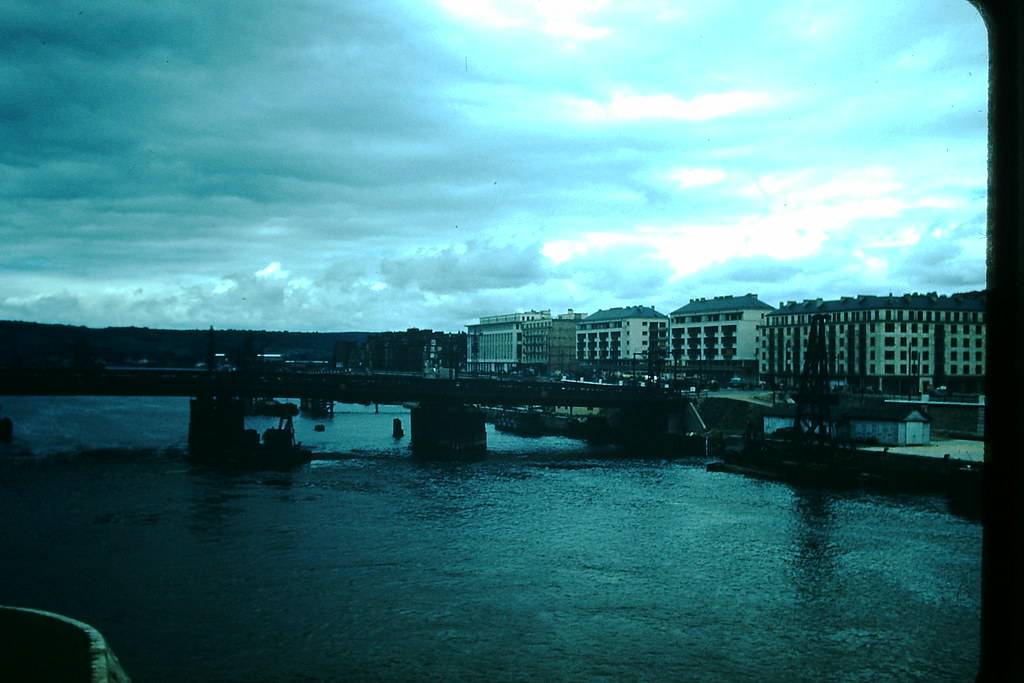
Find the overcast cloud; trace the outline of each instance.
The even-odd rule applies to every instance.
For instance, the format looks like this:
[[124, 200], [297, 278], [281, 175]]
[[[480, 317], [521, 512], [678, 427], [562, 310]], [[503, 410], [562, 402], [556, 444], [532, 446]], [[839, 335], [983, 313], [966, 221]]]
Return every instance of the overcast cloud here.
[[106, 326], [378, 331], [418, 327], [458, 331], [481, 316], [533, 309], [584, 311], [640, 303], [668, 313], [694, 298], [755, 292], [768, 303], [815, 297], [981, 289], [985, 286], [987, 41], [982, 19], [965, 0], [808, 2], [435, 0], [233, 2], [8, 2], [0, 13], [0, 319]]

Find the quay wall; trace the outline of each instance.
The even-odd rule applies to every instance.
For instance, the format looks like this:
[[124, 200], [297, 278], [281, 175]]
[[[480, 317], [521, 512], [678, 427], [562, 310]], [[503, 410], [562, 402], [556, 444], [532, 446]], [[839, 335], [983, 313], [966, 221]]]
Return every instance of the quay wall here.
[[762, 428], [762, 417], [773, 407], [738, 399], [723, 397], [708, 397], [701, 400], [696, 407], [709, 432], [721, 435], [743, 435], [751, 425], [759, 433]]

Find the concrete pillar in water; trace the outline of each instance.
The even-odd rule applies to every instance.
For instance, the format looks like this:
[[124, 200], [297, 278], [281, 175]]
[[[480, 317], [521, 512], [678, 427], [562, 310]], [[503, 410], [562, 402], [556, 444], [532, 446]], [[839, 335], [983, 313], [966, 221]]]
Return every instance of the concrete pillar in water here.
[[404, 430], [402, 426], [401, 420], [398, 418], [393, 418], [393, 438], [400, 438], [404, 436]]
[[654, 455], [665, 448], [667, 440], [668, 412], [664, 407], [636, 406], [631, 405], [607, 411], [609, 424], [614, 442], [624, 447], [635, 451], [635, 455]]
[[207, 397], [194, 398], [190, 402], [190, 416], [188, 442], [190, 456], [199, 458], [210, 456], [220, 458], [234, 454], [241, 446], [245, 437], [245, 406], [242, 400], [235, 398]]
[[411, 410], [411, 442], [414, 455], [421, 457], [444, 459], [474, 459], [483, 457], [486, 451], [486, 435], [483, 411], [475, 407], [448, 403], [430, 403], [420, 405]]

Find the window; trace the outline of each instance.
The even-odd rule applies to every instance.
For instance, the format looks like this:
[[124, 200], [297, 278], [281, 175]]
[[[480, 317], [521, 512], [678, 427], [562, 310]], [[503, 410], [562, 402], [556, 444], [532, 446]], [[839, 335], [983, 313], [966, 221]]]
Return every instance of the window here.
[[888, 347], [889, 346], [895, 346], [895, 338], [893, 337], [885, 337], [884, 340], [884, 345]]
[[893, 332], [895, 331], [895, 327], [894, 323], [889, 322], [884, 324], [884, 331], [887, 332]]
[[891, 350], [888, 350], [884, 352], [884, 359], [887, 360], [895, 360], [895, 352]]
[[888, 364], [884, 365], [884, 374], [894, 374], [894, 365], [892, 364]]

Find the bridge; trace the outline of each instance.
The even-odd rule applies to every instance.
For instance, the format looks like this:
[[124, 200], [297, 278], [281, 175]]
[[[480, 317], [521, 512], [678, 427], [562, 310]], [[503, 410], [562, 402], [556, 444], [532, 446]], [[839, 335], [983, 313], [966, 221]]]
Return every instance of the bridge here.
[[412, 437], [414, 449], [478, 453], [485, 449], [483, 413], [475, 406], [566, 406], [611, 408], [620, 432], [633, 434], [664, 433], [669, 414], [689, 413], [689, 399], [661, 387], [466, 377], [454, 379], [426, 378], [416, 375], [281, 372], [265, 371], [218, 371], [179, 369], [105, 369], [79, 371], [22, 369], [0, 371], [0, 395], [47, 396], [170, 396], [193, 397], [191, 424], [208, 423], [212, 399], [265, 398], [293, 398], [364, 404], [416, 404], [412, 411]]
[[496, 406], [553, 405], [603, 407], [619, 407], [639, 405], [663, 405], [687, 401], [677, 393], [651, 386], [611, 385], [591, 383], [475, 378], [442, 379], [426, 378], [417, 375], [278, 372], [232, 372], [180, 369], [134, 369], [60, 370], [0, 370], [0, 395], [174, 396], [191, 397], [207, 395], [322, 399], [344, 403], [379, 404], [444, 401]]

